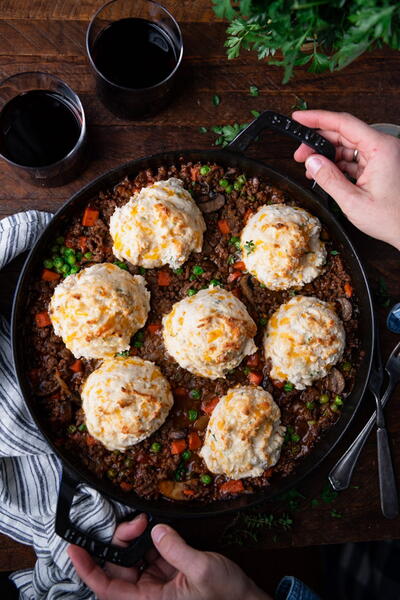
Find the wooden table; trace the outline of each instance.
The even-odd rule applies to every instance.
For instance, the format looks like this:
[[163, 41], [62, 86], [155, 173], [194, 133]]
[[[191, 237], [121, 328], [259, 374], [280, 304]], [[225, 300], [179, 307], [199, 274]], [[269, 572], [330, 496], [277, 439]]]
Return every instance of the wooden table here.
[[[395, 122], [400, 112], [400, 54], [384, 49], [366, 55], [339, 73], [314, 75], [299, 69], [294, 80], [285, 86], [281, 85], [282, 71], [257, 60], [254, 54], [246, 53], [234, 61], [228, 61], [223, 48], [225, 25], [215, 19], [208, 0], [164, 0], [164, 4], [172, 11], [182, 25], [185, 47], [179, 94], [164, 112], [146, 121], [131, 122], [119, 120], [107, 111], [95, 96], [93, 81], [85, 54], [84, 37], [89, 17], [102, 2], [93, 0], [66, 0], [49, 3], [38, 0], [1, 0], [0, 5], [0, 69], [2, 78], [17, 72], [36, 70], [49, 71], [65, 80], [81, 97], [88, 119], [91, 154], [89, 166], [80, 178], [67, 186], [53, 189], [34, 188], [24, 183], [2, 165], [0, 175], [0, 216], [31, 208], [55, 211], [75, 191], [101, 173], [128, 160], [159, 151], [187, 147], [210, 148], [215, 136], [200, 133], [199, 127], [251, 120], [250, 110], [272, 109], [289, 115], [297, 96], [307, 101], [309, 107], [352, 112], [368, 122]], [[400, 518], [391, 523], [380, 515], [377, 479], [375, 439], [371, 436], [354, 477], [354, 486], [330, 503], [310, 501], [321, 492], [330, 467], [359, 430], [372, 410], [367, 399], [350, 430], [333, 454], [300, 488], [306, 497], [295, 514], [293, 528], [287, 533], [273, 529], [263, 531], [257, 547], [267, 549], [400, 537]], [[380, 277], [385, 279], [393, 302], [400, 299], [400, 263], [398, 251], [353, 231], [354, 240], [367, 267], [372, 288], [376, 288]], [[249, 153], [307, 185], [302, 168], [292, 161], [294, 145], [287, 139], [266, 133]], [[11, 570], [30, 565], [33, 559], [28, 549], [0, 536], [0, 570]], [[230, 518], [190, 524], [190, 536], [202, 545], [217, 546], [220, 532]], [[400, 472], [400, 398], [399, 392], [387, 411], [397, 468]], [[0, 288], [12, 291], [20, 263], [6, 268], [0, 275]], [[385, 357], [399, 339], [384, 329], [385, 309], [380, 309], [384, 353]], [[249, 97], [249, 87], [252, 83], [260, 89], [259, 97]], [[0, 308], [4, 313], [10, 303], [3, 293]], [[211, 98], [216, 92], [222, 100], [216, 108]], [[282, 508], [275, 504], [265, 509], [268, 513]]]

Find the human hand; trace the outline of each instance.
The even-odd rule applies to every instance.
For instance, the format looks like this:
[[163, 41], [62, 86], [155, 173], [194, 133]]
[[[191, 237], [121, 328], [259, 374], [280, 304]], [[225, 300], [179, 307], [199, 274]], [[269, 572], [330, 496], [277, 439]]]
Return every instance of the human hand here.
[[[373, 237], [384, 241], [400, 249], [400, 140], [377, 131], [350, 114], [330, 112], [321, 110], [295, 111], [292, 116], [297, 121], [306, 126], [319, 129], [319, 132], [336, 146], [336, 164], [317, 154], [310, 148], [303, 144], [296, 150], [294, 157], [297, 162], [305, 162], [307, 177], [316, 181], [320, 187], [333, 197], [351, 222], [362, 231]], [[351, 183], [342, 173], [347, 172], [357, 183]], [[354, 149], [358, 151], [357, 162], [353, 161]]]
[[[228, 598], [232, 600], [272, 600], [269, 596], [260, 590], [244, 573], [238, 566], [220, 554], [198, 551], [189, 546], [185, 542], [170, 526], [156, 524], [151, 533], [155, 548], [151, 550], [146, 558], [148, 566], [142, 571], [136, 568], [126, 568], [107, 563], [104, 570], [97, 565], [85, 550], [77, 546], [70, 545], [67, 551], [79, 576], [94, 593], [99, 600], [163, 600], [222, 600]], [[113, 539], [114, 544], [124, 546], [143, 533], [147, 525], [146, 515], [142, 514], [132, 521], [123, 523], [117, 527]]]

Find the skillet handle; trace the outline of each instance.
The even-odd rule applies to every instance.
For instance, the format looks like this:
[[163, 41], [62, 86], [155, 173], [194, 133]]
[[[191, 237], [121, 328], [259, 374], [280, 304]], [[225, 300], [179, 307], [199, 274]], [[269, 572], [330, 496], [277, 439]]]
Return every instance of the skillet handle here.
[[335, 146], [329, 141], [322, 136], [314, 129], [307, 127], [288, 117], [272, 111], [264, 111], [251, 123], [242, 131], [234, 139], [226, 148], [236, 152], [243, 153], [247, 148], [258, 136], [264, 129], [268, 129], [279, 132], [307, 145], [313, 149], [319, 154], [321, 154], [333, 161], [336, 153]]
[[[94, 557], [98, 558], [103, 563], [106, 561], [125, 567], [130, 567], [141, 563], [147, 551], [152, 547], [152, 543], [150, 533], [153, 526], [158, 522], [152, 515], [148, 515], [149, 524], [143, 534], [136, 539], [127, 547], [122, 547], [97, 540], [92, 536], [82, 531], [71, 522], [70, 517], [70, 511], [76, 490], [80, 482], [75, 479], [64, 467], [63, 469], [59, 492], [56, 515], [55, 526], [55, 530], [58, 535], [68, 542], [79, 546], [85, 549]], [[134, 510], [130, 518], [132, 518], [139, 512]]]

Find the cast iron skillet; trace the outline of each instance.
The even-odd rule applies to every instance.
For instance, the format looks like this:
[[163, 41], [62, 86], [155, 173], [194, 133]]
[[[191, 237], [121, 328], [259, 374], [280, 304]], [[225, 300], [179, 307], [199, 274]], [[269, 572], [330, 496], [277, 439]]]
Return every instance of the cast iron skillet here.
[[[63, 468], [59, 492], [55, 527], [57, 534], [69, 542], [83, 546], [96, 557], [122, 565], [131, 566], [141, 558], [150, 543], [150, 530], [155, 521], [211, 516], [248, 507], [271, 498], [297, 484], [327, 456], [348, 427], [362, 399], [369, 376], [374, 336], [374, 324], [371, 297], [363, 267], [350, 241], [340, 225], [329, 210], [326, 196], [316, 194], [299, 186], [284, 175], [259, 162], [244, 157], [242, 153], [253, 140], [266, 128], [281, 132], [307, 144], [321, 154], [333, 160], [336, 152], [333, 145], [313, 130], [305, 127], [289, 118], [267, 110], [254, 121], [224, 150], [185, 150], [165, 152], [130, 162], [109, 172], [98, 178], [78, 192], [59, 210], [30, 252], [20, 276], [13, 304], [12, 327], [13, 352], [16, 374], [29, 411], [44, 436], [62, 462]], [[301, 202], [310, 212], [320, 218], [330, 231], [351, 275], [360, 309], [360, 339], [364, 355], [358, 371], [353, 391], [347, 400], [339, 420], [324, 436], [313, 451], [299, 464], [294, 473], [251, 495], [243, 495], [235, 499], [217, 501], [207, 504], [192, 502], [174, 503], [165, 499], [146, 500], [133, 493], [127, 494], [118, 491], [111, 483], [98, 479], [83, 466], [53, 444], [39, 415], [27, 376], [25, 339], [22, 325], [27, 303], [29, 281], [37, 272], [49, 243], [64, 225], [100, 191], [112, 187], [127, 175], [134, 176], [141, 170], [176, 163], [181, 156], [187, 161], [213, 161], [225, 167], [237, 167], [248, 176], [258, 176], [266, 179]], [[137, 511], [145, 511], [149, 516], [149, 526], [144, 534], [127, 548], [116, 547], [96, 540], [76, 527], [71, 521], [69, 515], [75, 492], [80, 483], [86, 483], [109, 498], [119, 501]]]

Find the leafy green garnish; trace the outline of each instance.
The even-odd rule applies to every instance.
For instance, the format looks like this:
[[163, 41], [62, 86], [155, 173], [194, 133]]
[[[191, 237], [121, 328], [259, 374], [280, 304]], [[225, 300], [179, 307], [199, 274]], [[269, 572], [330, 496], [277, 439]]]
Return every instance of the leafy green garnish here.
[[[218, 17], [227, 19], [230, 23], [227, 29], [227, 39], [225, 43], [229, 60], [239, 56], [241, 50], [251, 50], [256, 52], [259, 59], [269, 58], [270, 64], [284, 67], [283, 83], [287, 83], [292, 76], [295, 67], [307, 65], [310, 72], [317, 73], [342, 69], [366, 51], [386, 44], [395, 49], [400, 49], [400, 4], [394, 0], [276, 0], [266, 2], [256, 0], [212, 0], [214, 11]], [[280, 56], [274, 57], [278, 51]]]
[[219, 95], [215, 94], [216, 95], [213, 95], [212, 101], [214, 105], [214, 106], [218, 106], [220, 104], [221, 100]]
[[308, 105], [307, 101], [302, 98], [298, 97], [300, 96], [295, 95], [295, 102], [291, 107], [292, 110], [306, 110], [308, 109]]
[[247, 255], [253, 252], [254, 252], [255, 248], [255, 243], [251, 240], [244, 244], [244, 248], [246, 251]]
[[234, 140], [237, 135], [244, 129], [248, 126], [249, 123], [245, 123], [241, 124], [235, 123], [231, 125], [214, 126], [210, 128], [212, 132], [218, 135], [218, 136], [214, 143], [216, 145], [220, 145], [224, 147]]
[[129, 350], [124, 350], [126, 351], [122, 351], [114, 355], [117, 357], [125, 357], [129, 356]]
[[250, 96], [256, 97], [259, 96], [259, 90], [257, 86], [253, 85], [252, 84], [249, 88], [249, 92]]
[[206, 133], [208, 132], [206, 131], [208, 131], [206, 127], [202, 126], [199, 127], [199, 132], [203, 134]]
[[252, 110], [250, 111], [253, 117], [257, 118], [259, 117], [261, 113], [258, 111], [256, 110]]

